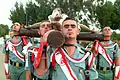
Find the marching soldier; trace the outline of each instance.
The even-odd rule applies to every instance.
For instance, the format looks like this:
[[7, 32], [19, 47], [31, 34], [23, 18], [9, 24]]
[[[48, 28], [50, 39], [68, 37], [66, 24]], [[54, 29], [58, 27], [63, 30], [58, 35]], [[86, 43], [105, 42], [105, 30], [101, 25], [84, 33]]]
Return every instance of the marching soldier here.
[[[15, 80], [25, 80], [25, 79], [26, 75], [25, 77], [24, 63], [25, 59], [24, 61], [24, 55], [22, 51], [23, 51], [23, 47], [26, 45], [27, 45], [28, 40], [24, 38], [24, 39], [19, 36], [13, 36], [8, 40], [6, 41], [5, 48], [3, 52], [4, 54], [5, 52], [5, 60], [4, 64], [5, 70], [6, 79]], [[12, 28], [13, 32], [16, 34], [18, 34], [18, 32], [20, 28], [20, 24], [18, 23], [14, 23], [13, 27]]]
[[100, 42], [96, 40], [94, 44], [94, 54], [95, 52], [97, 56], [96, 59], [96, 67], [99, 74], [98, 79], [96, 80], [119, 80], [120, 78], [120, 50], [118, 44], [110, 40], [111, 39], [112, 31], [111, 33], [111, 28], [108, 26], [107, 26], [103, 28], [104, 40], [106, 41]]
[[[76, 39], [78, 34], [79, 34], [80, 31], [79, 31], [77, 22], [73, 19], [69, 18], [67, 18], [63, 21], [61, 31], [65, 37], [65, 42], [63, 46], [59, 47], [52, 47], [52, 51], [49, 51], [51, 49], [48, 49], [48, 56], [50, 57], [50, 60], [47, 61], [51, 61], [50, 73], [49, 71], [49, 73], [52, 79], [53, 80], [93, 80], [97, 79], [98, 75], [97, 76], [97, 71], [95, 71], [95, 70], [92, 66], [93, 62], [94, 56], [91, 52], [86, 51], [78, 44]], [[51, 33], [49, 30], [44, 36], [48, 35], [47, 34]], [[61, 36], [57, 36], [57, 34], [52, 38], [59, 37]], [[57, 43], [55, 42], [58, 42], [54, 40], [53, 42]], [[45, 38], [44, 43], [46, 40]], [[89, 58], [92, 57], [93, 57], [93, 58]], [[49, 38], [49, 35], [48, 36]]]
[[[48, 31], [52, 29], [52, 26], [50, 22], [51, 21], [45, 20], [41, 22], [39, 26], [40, 26], [39, 29], [38, 33], [39, 33], [41, 37], [40, 38], [40, 43], [36, 43], [35, 42], [34, 46], [31, 47], [31, 50], [28, 50], [29, 56], [28, 55], [28, 60], [26, 58], [26, 64], [28, 62], [28, 66], [25, 66], [26, 72], [26, 80], [31, 80], [32, 77], [31, 72], [36, 78], [36, 80], [47, 80], [48, 78], [49, 77], [45, 75], [44, 77], [44, 73], [48, 72], [44, 70], [45, 66], [44, 67], [44, 63], [46, 63], [46, 59], [45, 58], [46, 54], [44, 54], [41, 56], [37, 58], [37, 54], [38, 56], [39, 52], [43, 51], [43, 48], [42, 50], [40, 44], [42, 45], [45, 44], [41, 42], [44, 34]], [[41, 64], [37, 67], [34, 66], [36, 59], [37, 59], [40, 58], [41, 58], [41, 62], [38, 64]]]

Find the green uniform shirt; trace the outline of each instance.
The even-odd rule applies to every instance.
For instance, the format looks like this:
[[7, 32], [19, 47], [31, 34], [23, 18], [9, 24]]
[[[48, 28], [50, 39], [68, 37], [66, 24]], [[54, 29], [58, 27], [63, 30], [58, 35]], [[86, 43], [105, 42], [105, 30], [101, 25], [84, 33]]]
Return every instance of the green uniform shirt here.
[[[108, 40], [108, 44], [112, 44], [110, 46], [106, 47], [104, 47], [107, 53], [113, 61], [115, 58], [120, 58], [120, 50], [118, 45], [114, 45], [115, 43], [110, 40], [109, 42]], [[107, 62], [105, 58], [101, 55], [99, 55], [99, 62], [98, 62], [100, 67], [110, 67], [109, 63]], [[104, 43], [102, 42], [100, 43], [104, 45]]]
[[[24, 45], [25, 46], [22, 41], [21, 37], [18, 38], [18, 42], [19, 41], [17, 44], [13, 44], [14, 40], [13, 42], [13, 37], [10, 38], [10, 39], [6, 41], [6, 45], [3, 51], [4, 54], [9, 54], [9, 59], [11, 63], [9, 66], [10, 78], [12, 80], [25, 80], [26, 75], [24, 74], [26, 74], [24, 68], [24, 60], [25, 62], [24, 57], [24, 53], [22, 53], [23, 49]], [[22, 66], [18, 65], [20, 66], [16, 66], [17, 63], [22, 64]], [[30, 41], [28, 40], [27, 40], [28, 42]]]
[[[32, 61], [31, 63], [31, 56], [32, 52], [28, 51], [28, 66], [26, 67], [25, 65], [25, 70], [31, 70], [32, 72], [33, 73], [34, 73], [33, 69], [33, 65], [34, 65]], [[34, 45], [30, 47], [30, 50], [33, 50], [35, 48], [39, 48], [40, 43], [35, 43]], [[34, 55], [35, 58], [34, 59], [37, 57], [35, 56]], [[37, 55], [37, 54], [36, 53], [36, 55]]]
[[[32, 63], [30, 58], [32, 57], [30, 57], [32, 53], [30, 52], [28, 52], [28, 66], [26, 67], [25, 65], [25, 70], [30, 70], [34, 75], [35, 76], [38, 78], [43, 79], [48, 79], [48, 73], [46, 73], [46, 74], [42, 76], [38, 76], [35, 71], [34, 68], [34, 63], [33, 61]], [[34, 46], [31, 47], [31, 51], [32, 50], [35, 48], [39, 48], [40, 42], [36, 43], [35, 42]], [[37, 54], [35, 54], [35, 55], [34, 62], [37, 56]], [[47, 57], [48, 59], [48, 56]], [[49, 61], [48, 60], [48, 62], [49, 62]]]
[[[67, 61], [75, 74], [78, 79], [79, 80], [84, 80], [85, 76], [84, 71], [86, 70], [86, 66], [85, 61], [78, 63], [71, 62], [71, 61], [67, 59]], [[65, 75], [60, 66], [58, 66], [60, 65], [56, 63], [56, 70], [52, 70], [52, 73], [49, 74], [53, 74], [50, 76], [52, 76], [52, 80], [68, 80]], [[82, 58], [83, 57], [85, 53], [80, 47], [77, 43], [76, 46], [77, 46], [74, 54], [72, 57], [75, 58]], [[98, 74], [96, 70], [92, 67], [90, 70], [90, 79], [92, 80], [93, 79], [97, 79], [98, 78]]]
[[[15, 55], [15, 53], [13, 53], [13, 51], [11, 51], [9, 49], [7, 49], [7, 47], [9, 44], [7, 44], [8, 41], [10, 41], [12, 43], [11, 41], [14, 41], [12, 40], [13, 37], [11, 37], [10, 39], [6, 41], [6, 45], [3, 51], [4, 54], [9, 54], [9, 60], [14, 61], [14, 62], [19, 62], [22, 63], [23, 61], [20, 60], [18, 57]], [[18, 44], [15, 44], [15, 45], [17, 45], [17, 46], [15, 46], [17, 51], [23, 56], [25, 55], [22, 53], [23, 47], [24, 46], [20, 37], [18, 38], [19, 39], [19, 43]], [[14, 46], [14, 44], [12, 44]]]

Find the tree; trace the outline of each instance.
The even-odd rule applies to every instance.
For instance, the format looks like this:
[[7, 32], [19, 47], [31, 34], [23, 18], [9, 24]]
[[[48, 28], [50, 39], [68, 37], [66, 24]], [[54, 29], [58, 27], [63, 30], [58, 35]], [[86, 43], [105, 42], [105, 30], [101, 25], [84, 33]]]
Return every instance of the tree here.
[[96, 10], [97, 6], [99, 6], [103, 5], [105, 0], [83, 0], [83, 6], [81, 11], [78, 16], [81, 23], [85, 24], [86, 25], [90, 27], [88, 28], [95, 30], [93, 29], [98, 30], [96, 29], [100, 30], [101, 28], [100, 24], [97, 17]]
[[63, 9], [64, 12], [70, 17], [74, 18], [79, 21], [79, 22], [88, 26], [96, 27], [100, 29], [101, 28], [102, 28], [106, 25], [112, 26], [111, 27], [112, 29], [116, 29], [118, 28], [120, 24], [120, 20], [119, 16], [120, 16], [119, 0], [118, 1], [114, 6], [113, 3], [109, 1], [105, 2], [107, 0], [73, 0], [75, 1], [71, 0], [35, 0], [37, 4], [30, 2], [26, 4], [25, 10], [23, 9], [23, 5], [21, 5], [19, 6], [17, 2], [15, 5], [15, 10], [11, 10], [11, 13], [10, 18], [12, 21], [13, 22], [19, 22], [23, 24], [32, 24], [36, 22], [40, 22], [40, 21], [48, 19], [48, 16], [51, 15], [52, 12], [54, 8], [58, 7]]
[[0, 24], [0, 37], [5, 37], [5, 35], [7, 35], [9, 31], [8, 25]]
[[[65, 13], [70, 17], [74, 18], [80, 21], [80, 23], [86, 24], [87, 25], [92, 24], [96, 22], [97, 23], [98, 21], [96, 17], [96, 12], [95, 14], [96, 6], [98, 5], [93, 4], [94, 2], [94, 0], [73, 0], [75, 1], [71, 0], [36, 0], [36, 1], [39, 5], [40, 9], [39, 7], [40, 11], [38, 11], [43, 13], [40, 13], [39, 14], [39, 19], [41, 18], [42, 20], [44, 16], [46, 16], [45, 19], [49, 14], [50, 13], [51, 13], [51, 8], [52, 10], [57, 7], [58, 7], [62, 8]], [[96, 0], [96, 3], [100, 5], [100, 4], [102, 5], [104, 0]], [[83, 19], [83, 17], [82, 16], [86, 16], [90, 19]], [[85, 13], [84, 14], [85, 15], [82, 15], [82, 13], [81, 12]], [[89, 12], [91, 14], [86, 14]], [[44, 13], [45, 11], [46, 13], [45, 15]], [[47, 12], [48, 10], [49, 12]]]
[[26, 16], [25, 11], [23, 7], [23, 4], [21, 4], [19, 5], [16, 1], [15, 6], [15, 10], [10, 10], [10, 14], [11, 12], [10, 17], [9, 19], [13, 22], [11, 23], [19, 22], [21, 24], [25, 24], [26, 22]]
[[74, 18], [76, 15], [76, 13], [78, 10], [79, 12], [82, 7], [82, 0], [73, 0], [75, 1], [71, 0], [36, 0], [36, 2], [37, 2], [39, 6], [39, 10], [37, 11], [39, 11], [39, 15], [38, 16], [40, 20], [45, 19], [47, 19], [50, 14], [51, 14], [53, 9], [58, 7], [64, 10], [62, 11], [64, 12], [70, 17]]
[[119, 37], [120, 34], [118, 34], [115, 32], [113, 32], [112, 35], [112, 40], [116, 40], [120, 41], [120, 35]]
[[36, 11], [37, 11], [37, 22], [39, 22], [43, 20], [47, 20], [49, 15], [51, 15], [53, 9], [52, 4], [49, 3], [52, 1], [48, 0], [36, 0], [37, 4], [38, 7]]
[[115, 27], [118, 29], [120, 29], [120, 0], [116, 0], [114, 4], [114, 5], [116, 9], [116, 13], [117, 17], [116, 15], [116, 20], [114, 20], [114, 23], [117, 25]]
[[25, 10], [26, 12], [26, 24], [28, 25], [33, 24], [37, 22], [37, 12], [38, 6], [36, 6], [36, 4], [30, 1], [31, 2], [28, 2], [25, 9], [27, 10]]
[[116, 9], [112, 2], [108, 1], [104, 4], [105, 5], [99, 6], [97, 7], [96, 11], [98, 20], [99, 20], [101, 27], [102, 28], [107, 25], [108, 25], [113, 29], [118, 29], [118, 24], [119, 26], [118, 20], [119, 22], [118, 15], [115, 13], [117, 13], [116, 10]]

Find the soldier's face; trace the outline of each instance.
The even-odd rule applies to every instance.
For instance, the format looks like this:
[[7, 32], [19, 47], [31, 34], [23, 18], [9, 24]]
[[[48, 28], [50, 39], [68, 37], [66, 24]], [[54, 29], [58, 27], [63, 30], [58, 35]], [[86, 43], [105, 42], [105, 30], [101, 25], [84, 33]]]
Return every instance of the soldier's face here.
[[14, 24], [13, 26], [13, 30], [14, 32], [18, 32], [20, 29], [20, 24]]
[[62, 27], [63, 25], [62, 29], [62, 33], [63, 32], [66, 38], [71, 39], [76, 39], [76, 38], [79, 33], [78, 25], [77, 25], [76, 21], [72, 20], [66, 20], [65, 22], [64, 20]]
[[51, 26], [50, 22], [44, 22], [40, 24], [40, 33], [42, 36], [48, 31], [52, 29], [52, 24]]
[[108, 37], [112, 35], [112, 32], [110, 27], [105, 27], [103, 30], [104, 37], [105, 36], [107, 36]]

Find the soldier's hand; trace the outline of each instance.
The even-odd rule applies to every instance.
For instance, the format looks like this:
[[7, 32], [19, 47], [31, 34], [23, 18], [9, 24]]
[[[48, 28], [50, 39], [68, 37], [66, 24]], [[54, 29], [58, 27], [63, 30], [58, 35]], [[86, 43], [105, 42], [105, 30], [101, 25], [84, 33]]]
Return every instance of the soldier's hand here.
[[6, 77], [7, 80], [11, 79], [10, 78], [10, 74], [7, 74]]
[[53, 29], [61, 31], [61, 27], [62, 25], [57, 21], [51, 21], [52, 26], [53, 24]]
[[120, 80], [120, 78], [118, 79], [114, 77], [114, 80]]
[[40, 31], [39, 29], [38, 33], [41, 37], [42, 36]]
[[47, 38], [50, 32], [55, 31], [53, 30], [49, 30], [51, 31], [47, 31], [43, 36], [41, 39], [41, 42], [47, 42]]

